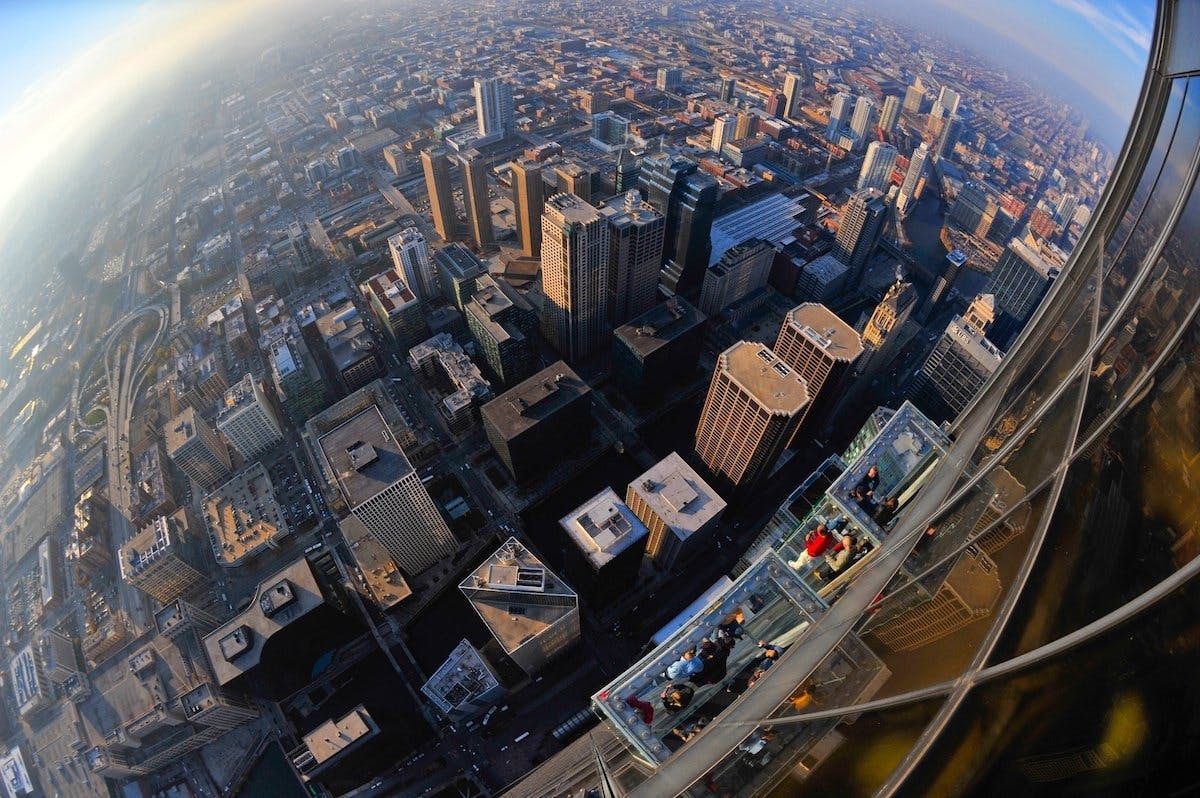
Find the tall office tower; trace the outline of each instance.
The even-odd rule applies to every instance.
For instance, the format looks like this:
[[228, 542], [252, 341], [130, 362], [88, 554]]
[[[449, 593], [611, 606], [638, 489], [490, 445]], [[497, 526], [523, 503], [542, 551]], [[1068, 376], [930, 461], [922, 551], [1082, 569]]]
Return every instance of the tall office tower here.
[[640, 406], [651, 406], [672, 388], [694, 380], [703, 342], [705, 316], [680, 297], [672, 297], [614, 330], [611, 372], [627, 397]]
[[925, 100], [925, 89], [919, 77], [906, 89], [905, 98], [903, 104], [903, 110], [915, 115], [920, 113]]
[[432, 260], [437, 279], [443, 297], [462, 312], [474, 292], [477, 280], [488, 273], [482, 261], [461, 244], [453, 243], [434, 253]]
[[[399, 566], [409, 575], [421, 572], [456, 552], [458, 543], [386, 422], [378, 406], [373, 403], [359, 413], [319, 438], [318, 445], [325, 462], [326, 474], [332, 474], [351, 515], [340, 523], [344, 525], [358, 525], [374, 536]], [[362, 537], [357, 529], [349, 538]]]
[[662, 569], [670, 569], [682, 553], [697, 550], [711, 544], [710, 539], [727, 504], [683, 459], [677, 452], [673, 452], [628, 484], [625, 503], [649, 531], [645, 553]]
[[930, 150], [927, 143], [923, 141], [911, 156], [909, 165], [896, 202], [897, 211], [901, 214], [907, 213], [913, 203], [919, 199], [924, 182]]
[[682, 84], [682, 70], [677, 68], [670, 68], [662, 67], [657, 70], [656, 79], [656, 87], [659, 91], [668, 92], [673, 92], [678, 90]]
[[891, 285], [873, 312], [862, 334], [863, 352], [854, 365], [854, 372], [859, 375], [875, 373], [889, 364], [893, 357], [904, 325], [911, 315], [917, 304], [918, 295], [911, 283], [905, 282], [898, 273], [896, 282]]
[[558, 187], [561, 192], [573, 194], [586, 202], [590, 202], [592, 194], [592, 179], [594, 170], [575, 162], [567, 162], [555, 168], [555, 172], [558, 180]]
[[711, 227], [720, 186], [712, 176], [699, 171], [696, 163], [681, 156], [658, 152], [644, 159], [640, 177], [640, 188], [647, 201], [666, 218], [665, 242], [663, 256], [666, 264], [660, 276], [660, 288], [668, 295], [692, 293], [699, 288], [709, 259]]
[[[394, 346], [402, 352], [430, 336], [426, 316], [426, 307], [408, 286], [397, 266], [376, 275], [360, 286], [360, 291], [369, 304], [381, 327], [388, 336]], [[369, 361], [364, 364], [366, 372], [372, 371]], [[346, 357], [344, 363], [354, 362], [352, 358]]]
[[733, 138], [736, 140], [750, 137], [754, 133], [755, 120], [755, 116], [748, 111], [739, 111], [737, 114], [737, 122]]
[[484, 274], [477, 278], [473, 295], [464, 305], [467, 326], [495, 382], [507, 389], [531, 375], [537, 362], [537, 348], [535, 335], [538, 324], [537, 314], [530, 303], [505, 281], [498, 281], [490, 275]]
[[649, 310], [655, 303], [665, 235], [665, 218], [642, 200], [636, 189], [626, 192], [622, 208], [607, 205], [600, 210], [608, 222], [610, 235], [609, 252], [609, 300], [610, 326], [616, 327]]
[[718, 479], [736, 489], [746, 489], [767, 475], [798, 429], [803, 413], [810, 400], [805, 380], [770, 349], [761, 343], [739, 341], [719, 355], [698, 425], [695, 440], [695, 452]]
[[425, 301], [431, 299], [435, 294], [437, 285], [427, 241], [417, 227], [407, 227], [389, 238], [387, 243], [396, 272], [403, 277], [405, 283], [418, 300]]
[[463, 155], [460, 160], [463, 173], [468, 224], [472, 238], [477, 249], [485, 251], [493, 246], [494, 239], [487, 173], [487, 163], [478, 150], [472, 149]]
[[949, 253], [945, 260], [947, 265], [942, 273], [935, 279], [934, 283], [916, 314], [916, 319], [924, 324], [929, 320], [945, 298], [950, 287], [957, 278], [968, 258], [965, 252], [956, 249]]
[[887, 95], [884, 100], [880, 117], [879, 128], [885, 136], [890, 136], [894, 131], [901, 112], [901, 98], [897, 95]]
[[407, 159], [403, 147], [394, 144], [386, 146], [383, 150], [384, 159], [390, 168], [397, 177], [406, 176], [408, 169]]
[[523, 252], [526, 257], [535, 258], [539, 256], [541, 251], [541, 227], [545, 196], [544, 181], [542, 177], [540, 165], [535, 161], [524, 159], [511, 163], [513, 201], [518, 230]]
[[949, 215], [950, 221], [960, 228], [980, 239], [986, 238], [999, 208], [983, 184], [967, 181], [960, 189]]
[[832, 101], [826, 134], [826, 138], [831, 144], [838, 145], [842, 137], [842, 132], [851, 116], [853, 96], [848, 93], [839, 91]]
[[925, 362], [916, 373], [910, 393], [910, 400], [936, 423], [953, 420], [968, 404], [1000, 364], [1002, 353], [985, 336], [984, 331], [971, 326], [962, 316], [954, 316]]
[[1060, 197], [1056, 205], [1056, 219], [1064, 226], [1071, 222], [1078, 206], [1078, 198], [1073, 194], [1065, 191]]
[[945, 118], [934, 149], [934, 156], [937, 160], [952, 152], [961, 134], [962, 127], [961, 118], [956, 115]]
[[225, 732], [231, 731], [242, 726], [260, 714], [251, 702], [239, 696], [226, 692], [208, 682], [204, 682], [180, 697], [180, 707], [189, 722], [196, 723], [214, 731]]
[[701, 311], [710, 317], [714, 317], [727, 307], [748, 295], [753, 291], [766, 285], [775, 253], [774, 248], [767, 242], [753, 237], [748, 242], [729, 248], [717, 262], [706, 270], [698, 306]]
[[193, 408], [188, 407], [166, 424], [164, 431], [167, 454], [176, 465], [191, 479], [198, 483], [206, 491], [214, 489], [227, 479], [231, 470], [231, 463], [228, 451], [214, 429], [198, 416]]
[[867, 96], [859, 96], [856, 100], [850, 126], [854, 141], [854, 149], [859, 150], [867, 143], [871, 136], [875, 125], [877, 107], [873, 99]]
[[478, 129], [481, 137], [505, 138], [515, 132], [515, 125], [511, 86], [500, 77], [474, 79], [474, 86]]
[[527, 674], [533, 675], [580, 640], [579, 600], [577, 594], [515, 538], [509, 538], [497, 551], [479, 565], [458, 587], [506, 654]]
[[735, 78], [727, 76], [723, 76], [720, 82], [719, 97], [723, 102], [732, 103], [737, 83]]
[[855, 289], [858, 285], [864, 270], [882, 235], [887, 213], [886, 203], [880, 190], [876, 188], [867, 188], [853, 194], [844, 207], [832, 254], [849, 267], [848, 286]]
[[436, 230], [443, 240], [452, 242], [458, 235], [458, 225], [453, 194], [453, 187], [450, 175], [450, 158], [447, 148], [438, 146], [421, 151], [421, 158], [432, 218]]
[[995, 295], [985, 293], [976, 296], [962, 315], [964, 321], [969, 325], [986, 334], [989, 330], [996, 317]]
[[781, 92], [772, 92], [767, 98], [764, 108], [771, 117], [783, 119], [786, 115], [787, 96]]
[[734, 139], [738, 120], [737, 114], [727, 113], [715, 118], [712, 127], [711, 150], [719, 156], [726, 142]]
[[856, 186], [858, 191], [871, 188], [887, 191], [898, 157], [898, 152], [892, 145], [877, 141], [873, 141], [867, 146], [865, 155]]
[[283, 431], [272, 403], [265, 395], [259, 383], [251, 374], [247, 373], [240, 381], [226, 392], [218, 411], [217, 426], [220, 431], [244, 460], [251, 461], [283, 440]]
[[606, 219], [597, 209], [573, 194], [557, 194], [546, 201], [542, 221], [542, 290], [546, 298], [541, 319], [543, 335], [567, 362], [577, 362], [607, 346], [609, 289], [609, 263], [610, 232]]
[[824, 305], [813, 303], [802, 303], [787, 313], [773, 349], [776, 355], [796, 372], [806, 383], [809, 402], [801, 413], [797, 429], [801, 428], [810, 414], [817, 420], [836, 405], [844, 387], [843, 382], [852, 365], [863, 352], [863, 343], [858, 333]]
[[784, 105], [781, 113], [773, 113], [773, 115], [796, 119], [801, 107], [804, 82], [803, 76], [797, 73], [789, 72], [785, 78], [783, 90]]
[[179, 510], [169, 516], [159, 516], [141, 529], [122, 545], [119, 552], [120, 575], [125, 582], [165, 604], [180, 598], [198, 593], [208, 585], [209, 580], [205, 573], [200, 547], [195, 544], [196, 531], [189, 529], [186, 510]]
[[623, 147], [618, 154], [615, 167], [614, 182], [616, 193], [623, 194], [631, 190], [637, 190], [641, 164], [640, 158], [627, 149]]
[[985, 291], [994, 295], [999, 317], [990, 337], [1001, 346], [1008, 346], [1029, 320], [1059, 273], [1059, 269], [1050, 265], [1035, 251], [1021, 240], [1014, 238], [1009, 243], [993, 269]]
[[956, 91], [945, 86], [940, 89], [938, 97], [931, 110], [930, 115], [937, 118], [946, 117], [952, 117], [956, 115], [958, 111], [960, 103], [960, 95]]

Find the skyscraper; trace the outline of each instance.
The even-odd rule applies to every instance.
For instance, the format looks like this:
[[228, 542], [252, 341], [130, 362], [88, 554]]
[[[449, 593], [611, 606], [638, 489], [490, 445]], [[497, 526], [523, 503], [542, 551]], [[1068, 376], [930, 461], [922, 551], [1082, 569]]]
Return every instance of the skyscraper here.
[[593, 169], [576, 162], [567, 162], [555, 168], [559, 190], [563, 192], [573, 194], [586, 202], [590, 202], [592, 197], [592, 178], [594, 173]]
[[874, 374], [887, 365], [895, 354], [902, 328], [916, 307], [918, 296], [911, 283], [904, 282], [898, 273], [896, 282], [891, 285], [873, 312], [862, 334], [863, 352], [854, 365], [854, 372], [859, 375]]
[[880, 119], [879, 127], [885, 136], [891, 135], [894, 131], [901, 112], [901, 101], [899, 96], [895, 95], [887, 95], [884, 99]]
[[999, 208], [987, 189], [982, 183], [966, 182], [961, 187], [950, 211], [950, 219], [955, 225], [981, 239], [986, 238]]
[[194, 408], [188, 407], [167, 423], [164, 431], [167, 454], [184, 473], [206, 490], [212, 490], [222, 483], [230, 475], [231, 465], [228, 450], [213, 428], [194, 412]]
[[845, 92], [839, 92], [832, 100], [826, 134], [826, 138], [831, 144], [838, 145], [842, 138], [842, 132], [851, 116], [853, 96]]
[[508, 388], [525, 379], [533, 372], [537, 359], [537, 348], [535, 334], [538, 324], [537, 315], [530, 303], [505, 281], [498, 281], [489, 274], [478, 276], [475, 289], [469, 301], [464, 304], [464, 312], [469, 330], [477, 345], [479, 352], [497, 383]]
[[388, 238], [388, 245], [395, 271], [403, 277], [404, 282], [418, 300], [425, 301], [433, 297], [436, 289], [436, 278], [434, 274], [427, 241], [417, 227], [408, 227]]
[[770, 243], [754, 238], [742, 244], [736, 245], [725, 252], [718, 261], [706, 270], [698, 306], [703, 313], [712, 317], [756, 289], [766, 285], [775, 252]]
[[923, 188], [928, 159], [930, 154], [927, 142], [922, 142], [912, 155], [896, 202], [897, 211], [902, 215], [907, 213], [913, 203], [918, 199]]
[[958, 92], [946, 86], [942, 86], [937, 99], [934, 104], [931, 110], [930, 115], [934, 117], [951, 117], [956, 115], [958, 111], [960, 103], [960, 96]]
[[513, 201], [519, 235], [523, 252], [526, 257], [539, 257], [541, 250], [541, 223], [545, 198], [545, 190], [540, 165], [535, 161], [523, 159], [511, 163]]
[[487, 163], [478, 150], [472, 149], [465, 153], [460, 160], [464, 181], [464, 195], [466, 202], [467, 217], [471, 235], [477, 249], [484, 251], [492, 247], [494, 240], [487, 174]]
[[606, 219], [597, 209], [573, 194], [557, 194], [546, 201], [542, 221], [542, 288], [546, 301], [541, 320], [543, 335], [566, 360], [573, 363], [598, 351], [607, 345], [609, 310], [610, 231]]
[[678, 90], [682, 83], [682, 70], [677, 68], [669, 67], [661, 67], [657, 69], [656, 80], [656, 87], [659, 91], [668, 92], [673, 92]]
[[851, 288], [857, 287], [864, 270], [882, 235], [888, 209], [881, 193], [878, 188], [867, 188], [855, 193], [847, 202], [843, 210], [832, 254], [850, 268], [848, 284]]
[[[356, 525], [373, 535], [398, 565], [409, 575], [420, 573], [456, 551], [458, 543], [386, 422], [378, 405], [373, 403], [320, 438], [317, 443], [326, 466], [324, 471], [332, 476], [350, 512], [342, 525]], [[357, 528], [347, 535], [352, 539], [362, 536]]]
[[714, 475], [728, 486], [743, 489], [752, 485], [768, 474], [798, 428], [803, 412], [810, 399], [804, 379], [769, 348], [760, 343], [739, 341], [719, 355], [696, 432], [695, 451]]
[[1054, 279], [1058, 276], [1059, 270], [1049, 264], [1035, 251], [1021, 240], [1013, 238], [1009, 243], [993, 269], [985, 291], [995, 296], [995, 304], [1000, 316], [991, 337], [1001, 345], [1006, 346], [1011, 342], [1029, 320]]
[[623, 194], [631, 190], [637, 190], [641, 164], [641, 159], [626, 148], [621, 148], [617, 157], [614, 176], [614, 186], [618, 194]]
[[515, 132], [514, 112], [513, 108], [511, 86], [500, 77], [474, 79], [474, 86], [478, 129], [481, 137], [505, 138]]
[[711, 227], [720, 188], [712, 176], [698, 171], [696, 163], [681, 156], [660, 152], [647, 157], [643, 163], [639, 186], [650, 204], [666, 218], [664, 251], [663, 256], [666, 264], [660, 276], [660, 288], [669, 295], [680, 293], [687, 295], [699, 288], [709, 259]]
[[576, 593], [515, 538], [509, 538], [497, 551], [481, 563], [458, 587], [508, 657], [529, 675], [534, 674], [578, 642], [580, 637], [579, 601]]
[[865, 155], [856, 186], [859, 191], [870, 188], [886, 191], [890, 183], [892, 173], [895, 167], [899, 152], [892, 145], [877, 141], [873, 141], [867, 146]]
[[777, 118], [786, 118], [786, 94], [777, 91], [771, 93], [766, 100], [765, 107], [766, 112], [771, 116]]
[[243, 379], [226, 391], [218, 411], [217, 427], [243, 459], [249, 461], [271, 448], [283, 440], [283, 432], [273, 406], [264, 393], [259, 382], [248, 372]]
[[877, 108], [873, 99], [867, 96], [859, 96], [856, 100], [850, 126], [854, 141], [853, 148], [859, 151], [869, 139], [873, 131]]
[[910, 400], [935, 422], [952, 421], [965, 408], [1000, 364], [1002, 354], [985, 336], [984, 331], [972, 326], [961, 316], [955, 316], [916, 375], [910, 393]]
[[453, 188], [450, 176], [450, 165], [449, 154], [445, 147], [437, 146], [421, 151], [421, 158], [431, 213], [436, 231], [446, 241], [454, 240], [458, 233], [458, 225], [453, 194]]
[[720, 81], [719, 98], [724, 102], [729, 103], [733, 101], [735, 90], [737, 83], [736, 79], [730, 76], [723, 76]]
[[786, 118], [796, 118], [802, 103], [802, 95], [804, 80], [803, 76], [797, 73], [789, 72], [785, 78], [783, 90], [784, 103], [781, 115]]
[[959, 138], [962, 129], [960, 116], [955, 115], [946, 118], [939, 133], [934, 152], [935, 158], [940, 158], [952, 152]]
[[637, 190], [630, 190], [625, 195], [623, 205], [620, 209], [610, 204], [600, 210], [607, 220], [610, 234], [609, 255], [609, 300], [610, 326], [617, 327], [649, 310], [655, 303], [665, 235], [665, 218], [643, 201]]
[[783, 322], [773, 351], [803, 379], [807, 386], [809, 402], [800, 415], [798, 429], [803, 426], [807, 418], [814, 414], [817, 421], [836, 405], [843, 379], [854, 362], [864, 351], [859, 334], [824, 305], [812, 303], [804, 303], [789, 311]]
[[920, 114], [925, 98], [925, 89], [919, 77], [906, 90], [903, 105], [903, 110], [913, 114]]
[[201, 591], [211, 581], [203, 574], [204, 562], [195, 543], [196, 531], [189, 528], [186, 510], [180, 510], [169, 516], [159, 516], [140, 530], [120, 547], [119, 566], [121, 579], [164, 604]]
[[737, 114], [729, 113], [715, 117], [712, 127], [711, 150], [719, 156], [726, 141], [734, 139], [738, 119]]

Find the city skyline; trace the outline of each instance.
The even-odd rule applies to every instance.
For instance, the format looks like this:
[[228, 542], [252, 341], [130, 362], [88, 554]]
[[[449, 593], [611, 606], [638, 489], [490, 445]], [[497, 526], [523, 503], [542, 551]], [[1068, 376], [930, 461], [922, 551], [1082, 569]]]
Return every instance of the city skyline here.
[[529, 798], [1029, 793], [1115, 789], [1173, 794], [1186, 786], [1197, 630], [1189, 580], [1200, 571], [1200, 513], [1185, 501], [1200, 454], [1200, 264], [1191, 245], [1200, 226], [1192, 4], [1016, 0], [996, 10], [977, 0], [749, 0], [447, 2], [123, 1], [101, 7], [15, 8], [0, 64], [19, 62], [0, 97], [0, 254], [11, 287], [0, 299], [0, 629], [3, 633], [0, 764], [11, 792], [67, 798], [181, 790], [200, 798], [349, 798], [357, 794]]

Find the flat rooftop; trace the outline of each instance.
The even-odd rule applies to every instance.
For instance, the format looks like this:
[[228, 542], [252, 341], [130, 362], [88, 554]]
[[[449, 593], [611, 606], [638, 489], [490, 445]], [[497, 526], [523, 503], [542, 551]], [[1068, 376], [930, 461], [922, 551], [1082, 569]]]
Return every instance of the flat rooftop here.
[[441, 666], [435, 671], [421, 688], [422, 692], [434, 702], [443, 713], [449, 713], [462, 704], [500, 686], [496, 675], [469, 640], [463, 639], [453, 650]]
[[560, 193], [548, 198], [545, 202], [546, 210], [553, 209], [561, 215], [562, 223], [567, 225], [574, 224], [588, 224], [599, 220], [603, 218], [599, 210], [578, 196], [568, 193]]
[[548, 417], [580, 397], [590, 393], [590, 387], [561, 359], [487, 403], [481, 409], [484, 418], [491, 422], [507, 439], [511, 439]]
[[677, 452], [672, 452], [630, 483], [629, 489], [641, 497], [674, 533], [677, 538], [685, 540], [725, 510], [726, 503]]
[[361, 703], [341, 718], [327, 720], [302, 738], [305, 745], [312, 756], [316, 764], [323, 764], [364, 743], [379, 733], [379, 727]]
[[219, 564], [229, 567], [239, 565], [271, 546], [277, 545], [279, 540], [288, 535], [290, 531], [274, 492], [273, 485], [265, 468], [261, 463], [254, 463], [202, 499], [202, 511], [215, 559]]
[[256, 590], [254, 600], [240, 613], [204, 637], [203, 646], [219, 684], [224, 685], [258, 665], [266, 642], [275, 634], [326, 602], [310, 565], [302, 556], [291, 564], [262, 581]]
[[507, 654], [512, 652], [571, 613], [578, 610], [577, 594], [515, 538], [510, 539], [480, 565], [458, 586]]
[[384, 419], [378, 405], [372, 404], [318, 439], [318, 445], [347, 504], [352, 510], [371, 499], [414, 470]]
[[763, 343], [740, 341], [725, 350], [718, 359], [718, 368], [723, 368], [729, 377], [753, 397], [764, 408], [774, 413], [788, 415], [797, 414], [810, 400], [805, 380]]
[[188, 406], [166, 424], [164, 432], [166, 449], [169, 455], [174, 452], [196, 436], [198, 418], [194, 408]]
[[432, 257], [436, 265], [447, 270], [455, 279], [464, 279], [485, 274], [486, 270], [481, 261], [468, 249], [460, 243], [454, 242], [435, 252]]
[[700, 311], [679, 297], [675, 297], [654, 307], [622, 326], [617, 328], [614, 334], [624, 342], [629, 348], [645, 357], [670, 342], [703, 324], [707, 317]]
[[646, 537], [648, 529], [610, 487], [605, 489], [560, 519], [559, 524], [585, 556], [594, 569], [598, 570], [635, 544]]
[[187, 524], [185, 512], [182, 508], [169, 516], [160, 515], [140, 529], [120, 547], [118, 555], [120, 575], [128, 581], [164, 557], [180, 554], [180, 534], [187, 531]]
[[383, 546], [355, 516], [351, 515], [341, 521], [340, 528], [355, 562], [362, 574], [372, 598], [381, 609], [391, 609], [413, 593], [394, 561]]
[[802, 303], [787, 313], [786, 322], [825, 352], [831, 358], [842, 363], [850, 363], [862, 355], [863, 347], [861, 337], [853, 328], [823, 304], [815, 303]]

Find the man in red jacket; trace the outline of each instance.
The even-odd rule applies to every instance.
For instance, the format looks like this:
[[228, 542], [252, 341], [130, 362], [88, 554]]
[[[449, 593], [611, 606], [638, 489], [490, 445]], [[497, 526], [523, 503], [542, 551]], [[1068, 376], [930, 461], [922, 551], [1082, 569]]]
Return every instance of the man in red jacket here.
[[792, 568], [798, 570], [816, 558], [821, 557], [833, 543], [833, 537], [823, 522], [805, 535], [805, 550], [794, 560], [789, 563]]

